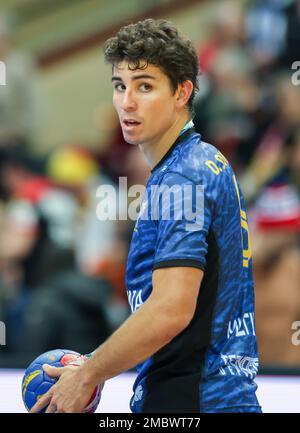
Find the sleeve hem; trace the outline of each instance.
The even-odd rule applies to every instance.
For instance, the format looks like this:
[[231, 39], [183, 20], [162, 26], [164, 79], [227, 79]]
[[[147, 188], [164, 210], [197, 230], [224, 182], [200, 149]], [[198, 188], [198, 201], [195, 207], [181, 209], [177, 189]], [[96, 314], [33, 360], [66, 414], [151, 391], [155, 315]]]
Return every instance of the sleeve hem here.
[[205, 265], [201, 261], [193, 259], [172, 259], [170, 260], [166, 260], [158, 262], [153, 264], [153, 270], [161, 268], [176, 267], [189, 267], [198, 268], [202, 270], [203, 272], [205, 269]]

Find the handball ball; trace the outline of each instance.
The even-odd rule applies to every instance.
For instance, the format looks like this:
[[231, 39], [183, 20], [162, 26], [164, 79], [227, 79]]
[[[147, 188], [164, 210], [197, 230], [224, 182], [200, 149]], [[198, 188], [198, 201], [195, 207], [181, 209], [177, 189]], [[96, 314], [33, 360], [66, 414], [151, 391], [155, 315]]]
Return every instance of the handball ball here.
[[[22, 396], [25, 406], [28, 411], [32, 408], [39, 398], [44, 394], [56, 383], [57, 379], [48, 376], [42, 367], [43, 364], [47, 364], [56, 367], [64, 367], [68, 365], [79, 366], [89, 358], [74, 351], [62, 349], [56, 349], [44, 353], [37, 357], [28, 367], [25, 372], [22, 382]], [[100, 401], [101, 396], [102, 386], [98, 385], [95, 389], [86, 407], [82, 411], [82, 413], [94, 413]], [[45, 408], [40, 412], [45, 412], [46, 408]]]

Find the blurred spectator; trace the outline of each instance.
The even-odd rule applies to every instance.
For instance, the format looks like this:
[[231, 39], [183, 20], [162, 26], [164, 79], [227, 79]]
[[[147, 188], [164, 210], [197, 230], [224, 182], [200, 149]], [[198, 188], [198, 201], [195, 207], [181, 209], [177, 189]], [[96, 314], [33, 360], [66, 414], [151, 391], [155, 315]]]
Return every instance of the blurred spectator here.
[[300, 30], [299, 32], [300, 24], [300, 0], [294, 0], [287, 2], [288, 4], [285, 10], [286, 20], [287, 18], [287, 28], [286, 33], [285, 48], [281, 55], [280, 61], [280, 65], [290, 69], [294, 61], [299, 61], [300, 57]]
[[277, 65], [278, 59], [286, 47], [287, 23], [287, 18], [285, 14], [285, 8], [294, 0], [258, 0], [251, 4], [247, 14], [246, 24], [249, 51], [256, 65], [259, 70], [267, 70], [269, 73], [273, 67]]
[[20, 264], [22, 268], [22, 284], [31, 289], [41, 284], [50, 272], [72, 265], [73, 261], [73, 224], [76, 205], [72, 197], [68, 194], [56, 188], [46, 176], [36, 173], [36, 165], [33, 159], [27, 155], [11, 151], [6, 157], [1, 170], [1, 182], [8, 196], [5, 212], [5, 224], [1, 236], [1, 254], [2, 263]]
[[238, 149], [243, 147], [253, 135], [255, 131], [257, 120], [257, 111], [260, 109], [261, 97], [258, 86], [255, 79], [253, 66], [245, 50], [237, 47], [223, 49], [216, 55], [211, 67], [210, 80], [210, 92], [204, 97], [196, 97], [194, 108], [196, 114], [195, 119], [195, 126], [204, 136], [209, 142], [213, 142], [224, 154], [236, 169], [239, 167], [240, 162], [237, 158], [237, 153]]
[[1, 285], [6, 294], [6, 304], [5, 309], [8, 334], [8, 339], [12, 344], [17, 341], [18, 333], [22, 329], [24, 309], [33, 291], [45, 282], [51, 275], [74, 266], [73, 251], [73, 224], [76, 207], [75, 203], [71, 196], [55, 188], [47, 178], [37, 173], [35, 161], [25, 153], [11, 151], [7, 153], [2, 165], [1, 176], [1, 184], [7, 196], [7, 202], [4, 209], [0, 246], [0, 259]]
[[18, 359], [22, 360], [18, 367], [24, 366], [39, 354], [53, 348], [63, 348], [75, 350], [82, 353], [89, 353], [106, 340], [113, 330], [110, 319], [107, 314], [107, 307], [112, 295], [112, 288], [108, 281], [102, 278], [95, 278], [87, 276], [75, 269], [56, 274], [49, 274], [49, 278], [33, 295], [25, 310], [24, 329], [21, 336], [21, 342], [17, 349]]
[[35, 84], [36, 74], [35, 63], [28, 53], [23, 52], [15, 46], [15, 41], [12, 26], [9, 22], [8, 17], [4, 15], [0, 17], [0, 60], [4, 62], [6, 66], [6, 86], [1, 86], [0, 99], [0, 163], [1, 161], [2, 150], [7, 148], [24, 149], [30, 140], [36, 124], [36, 111]]
[[[5, 210], [6, 222], [1, 238], [1, 250], [0, 254], [2, 277], [1, 286], [6, 289], [6, 298], [4, 306], [5, 320], [7, 327], [7, 349], [25, 363], [34, 356], [52, 347], [67, 347], [84, 352], [90, 352], [110, 335], [114, 325], [110, 303], [113, 295], [112, 284], [102, 277], [93, 275], [90, 269], [84, 266], [85, 260], [89, 263], [87, 247], [94, 251], [96, 241], [104, 251], [107, 233], [102, 232], [103, 237], [97, 238], [98, 233], [90, 220], [85, 221], [87, 231], [94, 229], [93, 233], [84, 233], [77, 231], [83, 227], [81, 223], [81, 206], [89, 207], [91, 197], [85, 194], [82, 186], [92, 174], [96, 174], [98, 170], [97, 164], [89, 157], [85, 159], [85, 152], [72, 150], [68, 161], [64, 152], [56, 156], [59, 160], [52, 159], [50, 164], [53, 175], [62, 180], [73, 180], [72, 189], [63, 188], [45, 176], [38, 175], [35, 171], [31, 158], [14, 152], [6, 157], [2, 167], [1, 180], [8, 194], [8, 202]], [[91, 219], [95, 214], [95, 209], [89, 208]], [[96, 238], [88, 237], [93, 234]], [[77, 267], [78, 262], [82, 267]], [[75, 189], [78, 195], [74, 194]]]
[[292, 322], [299, 320], [300, 314], [300, 255], [299, 244], [300, 222], [300, 202], [296, 191], [289, 185], [279, 185], [275, 187], [269, 187], [262, 193], [253, 210], [253, 218], [254, 226], [252, 236], [252, 243], [255, 284], [256, 308], [256, 322], [261, 365], [300, 366], [300, 355], [299, 346], [292, 345]]
[[99, 221], [96, 214], [97, 200], [96, 194], [98, 186], [105, 185], [116, 187], [111, 180], [100, 172], [100, 167], [90, 151], [81, 146], [75, 145], [70, 145], [59, 148], [51, 153], [47, 165], [47, 173], [55, 184], [71, 193], [76, 199], [78, 207], [76, 230], [76, 256], [79, 267], [85, 274], [93, 274], [98, 264], [109, 256], [115, 240], [115, 221], [108, 220], [104, 221]]
[[113, 328], [122, 322], [129, 313], [125, 288], [125, 268], [128, 244], [127, 246], [126, 230], [116, 214], [116, 219], [99, 219], [97, 213], [97, 207], [104, 198], [99, 192], [98, 188], [102, 186], [111, 189], [116, 193], [113, 197], [106, 195], [106, 205], [114, 209], [116, 205], [114, 198], [118, 200], [118, 186], [111, 181], [109, 177], [102, 173], [101, 168], [92, 152], [82, 146], [76, 145], [70, 145], [58, 149], [51, 154], [47, 166], [47, 171], [50, 177], [56, 184], [70, 192], [75, 198], [78, 205], [78, 212], [75, 230], [75, 253], [77, 265], [83, 274], [93, 278], [104, 278], [109, 281], [114, 290], [114, 295], [109, 305], [106, 306]]
[[210, 73], [213, 64], [217, 55], [225, 48], [233, 48], [241, 45], [244, 39], [245, 34], [244, 21], [244, 11], [242, 6], [239, 1], [233, 0], [222, 0], [213, 6], [211, 13], [210, 26], [208, 39], [200, 43], [198, 49], [200, 65], [200, 68], [203, 73]]
[[241, 181], [244, 193], [248, 200], [252, 200], [259, 192], [262, 187], [267, 184], [272, 182], [285, 165], [287, 156], [287, 144], [295, 130], [300, 126], [300, 88], [292, 85], [290, 75], [285, 75], [275, 81], [276, 103], [276, 107], [275, 116], [272, 122], [263, 135], [259, 143], [250, 165]]
[[[215, 102], [213, 99], [216, 89], [215, 76], [218, 72], [218, 66], [220, 66], [218, 59], [223, 52], [227, 52], [232, 53], [240, 50], [243, 56], [242, 49], [245, 35], [244, 28], [244, 10], [240, 2], [233, 0], [222, 0], [212, 5], [209, 17], [209, 26], [207, 38], [200, 42], [197, 49], [201, 74], [201, 79], [199, 82], [199, 91], [195, 98], [194, 105], [195, 116], [194, 121], [196, 131], [200, 131], [205, 140], [212, 140], [210, 133], [213, 127], [211, 129], [211, 123], [213, 115], [211, 111], [215, 109]], [[221, 110], [226, 110], [227, 101], [225, 96], [225, 100], [221, 102]], [[231, 129], [232, 122], [226, 122], [225, 128]], [[225, 67], [228, 67], [228, 61]], [[233, 135], [236, 135], [236, 129]], [[236, 141], [234, 137], [232, 141]], [[224, 73], [220, 72], [221, 76]]]

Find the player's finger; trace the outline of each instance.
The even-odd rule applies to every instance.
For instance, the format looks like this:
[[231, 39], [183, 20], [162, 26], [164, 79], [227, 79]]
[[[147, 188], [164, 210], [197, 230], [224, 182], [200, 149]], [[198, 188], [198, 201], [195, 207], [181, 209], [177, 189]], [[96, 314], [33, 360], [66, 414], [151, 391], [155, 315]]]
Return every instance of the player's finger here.
[[58, 411], [57, 407], [55, 403], [50, 403], [47, 408], [46, 411], [46, 413], [58, 413]]
[[60, 377], [64, 369], [63, 368], [59, 368], [51, 366], [47, 364], [43, 364], [43, 370], [51, 377]]
[[50, 392], [48, 392], [40, 398], [39, 399], [32, 408], [31, 407], [30, 413], [38, 413], [50, 403], [52, 397], [52, 393]]

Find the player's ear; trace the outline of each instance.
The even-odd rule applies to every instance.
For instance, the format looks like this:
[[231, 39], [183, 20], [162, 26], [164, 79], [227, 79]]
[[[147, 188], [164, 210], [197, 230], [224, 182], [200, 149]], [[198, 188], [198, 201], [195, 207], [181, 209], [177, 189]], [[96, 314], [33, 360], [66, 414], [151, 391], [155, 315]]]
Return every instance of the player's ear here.
[[179, 84], [176, 93], [176, 103], [178, 107], [178, 108], [182, 108], [187, 105], [188, 102], [193, 90], [193, 83], [189, 80], [184, 81], [184, 82]]

